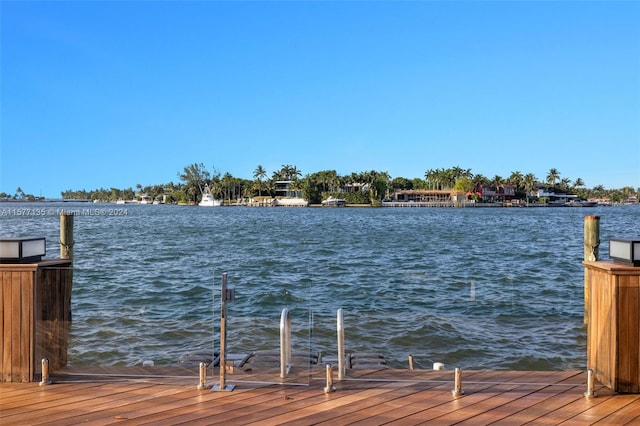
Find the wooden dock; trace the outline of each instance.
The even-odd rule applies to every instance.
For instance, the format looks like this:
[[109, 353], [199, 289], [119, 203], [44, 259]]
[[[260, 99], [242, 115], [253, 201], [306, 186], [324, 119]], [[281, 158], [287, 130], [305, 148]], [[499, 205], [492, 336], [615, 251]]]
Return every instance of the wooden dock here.
[[[594, 399], [585, 397], [587, 373], [574, 371], [462, 371], [462, 396], [453, 396], [454, 371], [408, 370], [349, 370], [342, 381], [334, 380], [335, 392], [325, 393], [326, 375], [320, 370], [300, 372], [290, 379], [280, 380], [277, 374], [236, 372], [227, 376], [227, 383], [234, 384], [235, 390], [221, 393], [210, 389], [197, 390], [198, 375], [189, 369], [129, 368], [103, 368], [76, 374], [71, 370], [52, 376], [53, 384], [41, 386], [37, 383], [0, 383], [0, 424], [24, 425], [53, 424], [62, 425], [81, 424], [171, 425], [175, 424], [280, 425], [284, 424], [307, 425], [405, 425], [424, 424], [443, 425], [462, 424], [477, 425], [490, 424], [517, 425], [529, 423], [539, 425], [609, 425], [640, 424], [640, 394], [616, 394], [596, 383]], [[208, 372], [207, 385], [216, 384], [217, 370]]]

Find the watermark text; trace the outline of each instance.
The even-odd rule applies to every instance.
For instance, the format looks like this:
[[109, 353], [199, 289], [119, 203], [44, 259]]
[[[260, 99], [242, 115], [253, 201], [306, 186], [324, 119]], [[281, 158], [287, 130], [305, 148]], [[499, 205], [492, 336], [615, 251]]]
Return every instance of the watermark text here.
[[128, 216], [129, 213], [127, 208], [76, 208], [72, 209], [54, 208], [40, 208], [19, 207], [15, 208], [0, 208], [0, 217], [33, 217], [56, 216], [64, 215], [85, 216], [102, 216], [106, 217], [117, 216]]

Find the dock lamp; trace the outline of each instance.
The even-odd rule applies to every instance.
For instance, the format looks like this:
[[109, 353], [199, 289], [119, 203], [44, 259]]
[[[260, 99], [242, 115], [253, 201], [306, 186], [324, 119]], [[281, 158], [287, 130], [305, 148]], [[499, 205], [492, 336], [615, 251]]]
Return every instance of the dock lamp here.
[[0, 238], [0, 262], [5, 263], [30, 263], [39, 262], [46, 252], [46, 238], [41, 238], [27, 237], [25, 238]]
[[634, 239], [625, 239], [611, 238], [609, 245], [609, 257], [616, 263], [620, 263], [637, 267], [640, 266], [640, 238]]

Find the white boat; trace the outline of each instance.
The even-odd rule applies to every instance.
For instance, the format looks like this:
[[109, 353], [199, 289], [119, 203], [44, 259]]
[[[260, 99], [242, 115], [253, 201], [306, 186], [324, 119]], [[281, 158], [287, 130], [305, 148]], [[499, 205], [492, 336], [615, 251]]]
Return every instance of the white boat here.
[[202, 194], [202, 198], [198, 205], [200, 206], [207, 207], [216, 207], [221, 206], [221, 202], [220, 200], [216, 200], [212, 194], [208, 185], [204, 185], [204, 189], [201, 190]]
[[321, 202], [322, 206], [329, 207], [342, 207], [346, 205], [346, 201], [343, 199], [335, 198], [331, 196], [325, 200]]

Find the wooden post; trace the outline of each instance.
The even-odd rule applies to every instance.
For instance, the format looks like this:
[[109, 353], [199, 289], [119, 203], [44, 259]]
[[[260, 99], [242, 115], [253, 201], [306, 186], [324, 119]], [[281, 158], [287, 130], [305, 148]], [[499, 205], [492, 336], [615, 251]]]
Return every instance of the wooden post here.
[[[600, 260], [598, 259], [599, 251], [599, 231], [600, 217], [598, 216], [589, 215], [584, 217], [584, 234], [583, 241], [584, 261], [594, 262]], [[588, 269], [585, 268], [584, 273], [584, 323], [588, 324], [589, 306], [589, 286]]]
[[60, 214], [60, 258], [63, 259], [73, 260], [73, 247], [74, 243], [73, 238], [73, 226], [74, 218], [73, 213], [68, 213], [64, 212]]
[[600, 216], [585, 216], [584, 221], [584, 260], [592, 262], [598, 261], [598, 251], [600, 242], [599, 239], [599, 232]]

